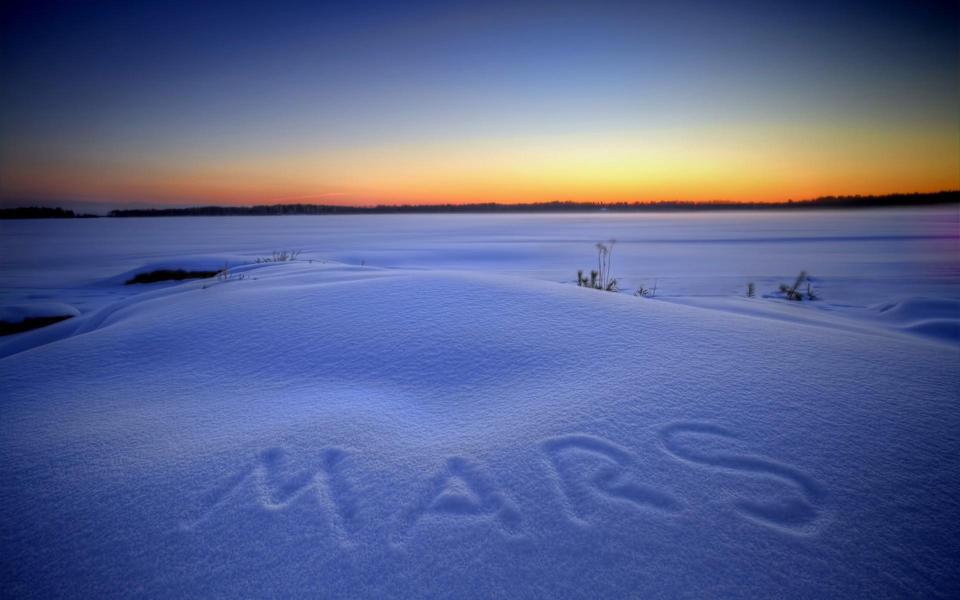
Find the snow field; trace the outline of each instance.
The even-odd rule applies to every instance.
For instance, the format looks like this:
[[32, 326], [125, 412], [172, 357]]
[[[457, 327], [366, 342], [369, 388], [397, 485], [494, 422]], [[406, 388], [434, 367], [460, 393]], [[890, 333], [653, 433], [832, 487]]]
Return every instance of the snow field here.
[[[43, 330], [14, 336], [3, 344], [0, 456], [4, 588], [21, 597], [98, 596], [549, 597], [755, 597], [758, 591], [784, 597], [950, 595], [959, 588], [955, 568], [959, 434], [957, 346], [809, 307], [761, 299], [729, 301], [737, 309], [634, 298], [549, 281], [470, 270], [412, 270], [298, 261], [245, 267], [243, 279], [162, 284]], [[950, 306], [908, 301], [882, 311], [899, 324]]]

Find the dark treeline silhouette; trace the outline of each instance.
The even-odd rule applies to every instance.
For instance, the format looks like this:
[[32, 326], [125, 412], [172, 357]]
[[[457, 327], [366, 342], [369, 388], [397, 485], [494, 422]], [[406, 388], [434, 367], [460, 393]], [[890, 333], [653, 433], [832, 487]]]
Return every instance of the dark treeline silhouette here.
[[[928, 206], [960, 203], [960, 190], [929, 193], [895, 194], [876, 196], [828, 196], [815, 199], [783, 202], [679, 201], [597, 203], [585, 202], [548, 202], [513, 204], [489, 203], [412, 205], [381, 205], [368, 207], [308, 204], [285, 204], [242, 206], [202, 206], [182, 208], [120, 209], [110, 211], [109, 217], [223, 216], [258, 216], [291, 215], [475, 213], [587, 212], [600, 211], [631, 212], [712, 211], [843, 209]], [[78, 218], [95, 216], [57, 208], [23, 207], [10, 209], [0, 209], [0, 219], [47, 218]]]
[[96, 215], [84, 214], [76, 214], [71, 210], [67, 210], [57, 207], [58, 208], [38, 207], [34, 206], [32, 207], [22, 207], [6, 209], [0, 209], [0, 219], [26, 219], [49, 218], [83, 218], [96, 217]]
[[287, 204], [244, 206], [205, 206], [180, 208], [113, 210], [108, 214], [112, 217], [176, 216], [250, 216], [291, 215], [372, 214], [478, 213], [565, 212], [601, 211], [636, 212], [679, 211], [836, 209], [927, 206], [960, 203], [960, 191], [944, 191], [933, 193], [893, 194], [881, 196], [831, 196], [808, 200], [769, 203], [721, 201], [696, 202], [682, 201], [596, 203], [582, 202], [550, 202], [515, 204], [488, 203], [423, 205], [382, 205], [366, 207], [306, 204]]

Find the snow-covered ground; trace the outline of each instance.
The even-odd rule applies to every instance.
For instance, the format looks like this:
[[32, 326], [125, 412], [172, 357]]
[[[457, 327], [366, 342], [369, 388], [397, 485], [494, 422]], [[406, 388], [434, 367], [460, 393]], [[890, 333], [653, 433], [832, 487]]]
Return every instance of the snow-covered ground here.
[[[0, 584], [5, 597], [131, 597], [841, 597], [956, 596], [960, 591], [960, 228], [956, 208], [907, 211], [650, 215], [461, 215], [33, 221], [0, 223], [0, 304], [9, 316], [75, 308], [79, 317], [0, 340]], [[612, 268], [626, 292], [613, 294], [575, 287], [575, 272], [595, 265], [594, 242], [616, 239]], [[230, 278], [124, 286], [132, 274], [157, 268], [216, 269], [227, 264]], [[796, 303], [774, 297], [779, 283], [790, 283], [801, 269], [809, 272], [820, 301]], [[304, 250], [295, 262], [255, 263], [281, 248]], [[632, 289], [657, 283], [657, 298], [634, 298]], [[758, 298], [745, 298], [747, 282], [755, 282]]]

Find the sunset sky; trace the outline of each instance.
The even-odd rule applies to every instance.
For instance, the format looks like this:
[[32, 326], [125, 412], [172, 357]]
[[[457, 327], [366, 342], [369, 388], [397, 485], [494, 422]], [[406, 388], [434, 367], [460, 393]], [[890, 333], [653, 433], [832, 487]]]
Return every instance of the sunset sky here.
[[292, 202], [352, 204], [497, 201], [778, 200], [833, 194], [871, 194], [960, 189], [960, 17], [955, 0], [787, 2], [637, 2], [322, 3], [318, 2], [4, 2], [0, 35], [0, 198], [4, 203], [233, 204]]

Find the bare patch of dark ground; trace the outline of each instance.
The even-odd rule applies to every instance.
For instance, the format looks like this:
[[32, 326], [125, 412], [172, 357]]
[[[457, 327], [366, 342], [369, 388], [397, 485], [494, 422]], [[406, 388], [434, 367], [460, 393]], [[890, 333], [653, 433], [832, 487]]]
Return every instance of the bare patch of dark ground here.
[[74, 315], [56, 315], [58, 316], [35, 317], [30, 317], [17, 322], [0, 321], [0, 336], [10, 335], [43, 327], [71, 318]]
[[177, 281], [191, 279], [199, 279], [216, 277], [215, 276], [222, 271], [189, 271], [181, 269], [161, 269], [148, 272], [138, 273], [132, 278], [126, 281], [124, 285], [153, 283], [164, 281]]

